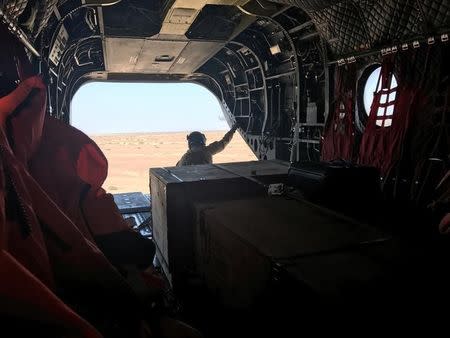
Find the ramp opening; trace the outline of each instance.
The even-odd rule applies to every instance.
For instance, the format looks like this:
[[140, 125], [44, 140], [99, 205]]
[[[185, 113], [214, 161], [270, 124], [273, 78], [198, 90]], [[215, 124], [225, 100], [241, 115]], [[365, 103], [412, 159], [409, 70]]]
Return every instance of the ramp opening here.
[[[167, 167], [174, 166], [188, 148], [186, 137], [189, 132], [198, 130], [206, 134], [207, 144], [222, 138], [230, 128], [224, 118], [220, 104], [216, 97], [207, 89], [194, 83], [127, 83], [91, 82], [81, 87], [72, 99], [71, 124], [84, 132], [96, 141], [109, 160], [109, 174], [103, 188], [112, 193], [136, 191], [148, 192], [148, 168], [153, 167]], [[214, 156], [214, 163], [223, 163], [256, 160], [255, 156], [237, 131], [230, 143], [221, 153]]]

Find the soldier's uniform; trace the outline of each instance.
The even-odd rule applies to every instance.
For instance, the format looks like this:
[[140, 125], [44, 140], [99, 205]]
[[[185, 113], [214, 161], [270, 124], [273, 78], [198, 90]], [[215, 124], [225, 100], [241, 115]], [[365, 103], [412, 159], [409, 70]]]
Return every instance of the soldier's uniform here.
[[202, 164], [212, 164], [212, 156], [222, 151], [231, 140], [236, 129], [237, 128], [233, 128], [228, 132], [224, 136], [220, 141], [216, 141], [208, 145], [197, 144], [193, 144], [190, 148], [182, 157], [178, 162], [177, 166], [195, 165]]

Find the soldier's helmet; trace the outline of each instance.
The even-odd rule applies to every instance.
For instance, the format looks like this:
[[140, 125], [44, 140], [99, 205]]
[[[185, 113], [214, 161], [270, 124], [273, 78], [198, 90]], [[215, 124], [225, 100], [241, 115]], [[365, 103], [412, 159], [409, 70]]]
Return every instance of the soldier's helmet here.
[[193, 145], [205, 145], [206, 143], [206, 137], [203, 133], [196, 131], [193, 132], [187, 135], [187, 139], [189, 147], [190, 147]]

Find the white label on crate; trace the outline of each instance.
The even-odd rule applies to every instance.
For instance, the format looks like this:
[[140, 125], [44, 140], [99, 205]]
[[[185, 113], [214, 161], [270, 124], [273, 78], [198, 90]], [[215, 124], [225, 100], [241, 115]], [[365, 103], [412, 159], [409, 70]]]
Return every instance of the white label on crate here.
[[270, 184], [268, 188], [268, 194], [271, 195], [282, 195], [284, 191], [284, 185], [281, 183], [277, 183], [275, 184]]

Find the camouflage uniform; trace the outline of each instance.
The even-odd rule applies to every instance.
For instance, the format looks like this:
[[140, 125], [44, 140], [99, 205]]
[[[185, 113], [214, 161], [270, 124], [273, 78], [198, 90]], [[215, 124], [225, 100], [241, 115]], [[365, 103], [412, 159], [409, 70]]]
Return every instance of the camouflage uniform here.
[[236, 129], [233, 128], [223, 136], [222, 140], [214, 142], [206, 146], [204, 145], [196, 145], [192, 147], [186, 152], [178, 162], [177, 166], [195, 165], [202, 164], [212, 164], [212, 156], [222, 151], [231, 140]]

